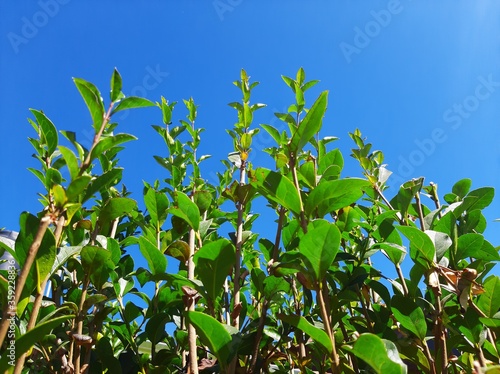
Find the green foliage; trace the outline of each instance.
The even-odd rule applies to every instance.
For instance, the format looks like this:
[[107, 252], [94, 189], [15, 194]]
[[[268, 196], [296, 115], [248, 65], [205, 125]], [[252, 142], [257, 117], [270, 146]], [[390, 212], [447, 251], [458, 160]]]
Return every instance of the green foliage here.
[[[30, 109], [36, 137], [29, 139], [40, 167], [29, 169], [42, 184], [40, 213], [20, 215], [20, 232], [13, 251], [2, 245], [0, 250], [10, 250], [22, 271], [0, 270], [0, 302], [4, 313], [0, 325], [1, 351], [0, 370], [15, 370], [9, 365], [8, 346], [15, 339], [17, 372], [120, 372], [182, 373], [188, 371], [241, 373], [275, 372], [366, 373], [449, 373], [496, 372], [500, 359], [500, 277], [490, 274], [500, 257], [497, 249], [483, 235], [487, 223], [482, 211], [494, 200], [493, 187], [473, 188], [471, 179], [459, 180], [441, 200], [436, 185], [421, 178], [406, 181], [389, 200], [386, 195], [390, 176], [382, 152], [371, 148], [358, 129], [349, 134], [355, 145], [351, 156], [359, 162], [362, 171], [359, 177], [343, 177], [344, 157], [340, 149], [331, 146], [336, 137], [322, 137], [322, 124], [328, 104], [328, 92], [322, 92], [308, 109], [306, 92], [319, 82], [307, 80], [301, 67], [294, 78], [281, 76], [294, 98], [286, 113], [274, 114], [288, 126], [285, 132], [267, 124], [260, 125], [276, 143], [264, 150], [275, 162], [275, 170], [252, 165], [249, 158], [258, 128], [252, 128], [255, 111], [266, 105], [249, 101], [259, 82], [252, 82], [244, 69], [235, 83], [243, 100], [228, 104], [236, 110], [235, 126], [228, 130], [228, 160], [223, 160], [217, 183], [211, 185], [203, 177], [203, 163], [210, 155], [198, 155], [203, 129], [195, 126], [198, 108], [193, 99], [183, 100], [186, 116], [174, 125], [177, 104], [161, 97], [158, 102], [123, 95], [120, 72], [113, 70], [108, 104], [95, 85], [77, 77], [73, 80], [90, 114], [95, 139], [87, 150], [71, 131], [59, 131], [43, 111]], [[141, 202], [122, 185], [124, 166], [117, 157], [134, 135], [116, 132], [118, 124], [112, 122], [113, 115], [126, 109], [154, 108], [164, 126], [152, 126], [165, 143], [167, 154], [153, 157], [165, 170], [161, 180], [145, 182]], [[266, 209], [252, 203], [259, 197], [268, 202]], [[382, 266], [377, 251], [389, 258]], [[393, 264], [396, 276], [393, 280], [387, 264]]]

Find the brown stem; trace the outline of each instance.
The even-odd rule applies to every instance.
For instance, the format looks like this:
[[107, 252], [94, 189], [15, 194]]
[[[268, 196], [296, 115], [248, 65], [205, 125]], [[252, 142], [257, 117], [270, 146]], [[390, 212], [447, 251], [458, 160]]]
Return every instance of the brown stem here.
[[[32, 330], [36, 323], [41, 306], [43, 298], [43, 294], [49, 280], [51, 274], [48, 274], [38, 289], [37, 292], [28, 324], [26, 330], [28, 331]], [[64, 226], [65, 218], [61, 215], [57, 222], [55, 233], [55, 238], [56, 246], [59, 247], [62, 231]], [[26, 357], [26, 353], [23, 353], [16, 363], [14, 374], [20, 374], [22, 371]]]
[[425, 231], [424, 215], [423, 214], [420, 196], [420, 194], [418, 191], [415, 196], [418, 214], [419, 216], [420, 226], [422, 231]]
[[422, 341], [422, 343], [424, 351], [425, 356], [426, 356], [429, 363], [430, 369], [430, 373], [432, 374], [436, 374], [436, 371], [435, 362], [432, 356], [428, 346], [426, 342], [424, 341]]
[[443, 312], [441, 304], [440, 290], [433, 290], [436, 298], [437, 317], [436, 315], [435, 328], [436, 352], [441, 352], [441, 365], [442, 365], [440, 373], [447, 374], [448, 370], [448, 358], [446, 342], [446, 332], [442, 320]]
[[[77, 319], [77, 329], [76, 333], [82, 336], [83, 328], [83, 323], [85, 316], [85, 312], [83, 308], [87, 293], [87, 289], [90, 283], [90, 279], [88, 275], [85, 277], [80, 300]], [[74, 362], [75, 374], [80, 374], [81, 370], [80, 361], [81, 350], [81, 346], [77, 344], [74, 338], [72, 344], [74, 348]]]
[[[252, 374], [254, 373], [255, 368], [259, 354], [259, 348], [263, 333], [263, 330], [265, 326], [265, 320], [269, 304], [267, 300], [264, 302], [259, 321], [259, 324], [257, 329], [255, 343], [251, 361], [247, 373]], [[284, 207], [280, 207], [279, 212], [278, 225], [275, 238], [271, 261], [269, 262], [273, 263], [277, 260], [279, 253], [279, 246], [281, 238], [281, 234], [283, 222], [283, 220], [286, 210]]]
[[402, 286], [403, 290], [404, 296], [408, 296], [409, 293], [407, 285], [401, 268], [399, 264], [395, 264], [396, 270]]
[[332, 363], [331, 367], [333, 373], [340, 373], [340, 360], [336, 350], [335, 341], [331, 326], [329, 314], [327, 311], [326, 304], [323, 295], [323, 290], [322, 283], [320, 283], [317, 292], [318, 303], [320, 307], [320, 310], [323, 321], [324, 327], [328, 335], [332, 345], [332, 353], [331, 357], [332, 359]]
[[[190, 322], [188, 325], [188, 334], [190, 373], [194, 374], [198, 374], [197, 342], [196, 343], [197, 336], [196, 331], [193, 325]], [[196, 237], [194, 229], [190, 229], [189, 234], [189, 245], [190, 251], [188, 261], [188, 279], [194, 280], [195, 274], [195, 266], [193, 258], [195, 251], [195, 241]], [[195, 298], [190, 298], [188, 306], [188, 311], [195, 311]]]
[[[23, 289], [41, 243], [45, 233], [51, 221], [50, 215], [47, 214], [46, 216], [42, 217], [35, 237], [28, 251], [27, 257], [20, 274], [17, 279], [14, 300], [14, 305], [17, 306]], [[10, 318], [16, 314], [16, 310], [11, 310], [8, 303], [4, 308], [2, 320], [0, 324], [0, 346], [2, 346], [9, 327]]]
[[98, 143], [111, 117], [111, 112], [113, 108], [114, 104], [114, 102], [112, 102], [109, 107], [103, 118], [103, 120], [100, 128], [98, 132], [95, 134], [92, 145], [88, 152], [87, 156], [81, 165], [79, 175], [82, 175], [89, 166], [90, 166], [91, 162], [91, 155], [93, 150]]

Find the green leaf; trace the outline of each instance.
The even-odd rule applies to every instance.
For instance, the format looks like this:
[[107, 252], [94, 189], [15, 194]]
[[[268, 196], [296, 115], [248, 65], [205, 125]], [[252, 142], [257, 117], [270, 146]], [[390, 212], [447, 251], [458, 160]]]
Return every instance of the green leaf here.
[[69, 202], [76, 202], [84, 199], [79, 199], [80, 195], [85, 192], [91, 180], [91, 177], [87, 175], [81, 175], [83, 176], [78, 176], [72, 180], [66, 192], [67, 198]]
[[344, 349], [351, 352], [372, 367], [377, 374], [406, 374], [407, 370], [406, 366], [400, 358], [397, 349], [393, 343], [370, 333], [365, 333], [360, 335], [354, 344], [353, 349], [344, 345]]
[[112, 75], [111, 81], [111, 85], [110, 98], [112, 102], [114, 102], [124, 97], [123, 93], [122, 92], [122, 79], [117, 69], [115, 68]]
[[462, 204], [455, 209], [454, 213], [457, 217], [466, 211], [470, 212], [477, 209], [481, 210], [485, 208], [490, 205], [493, 200], [494, 196], [494, 188], [490, 187], [483, 187], [478, 189], [471, 191], [463, 200]]
[[145, 238], [141, 236], [139, 239], [139, 247], [141, 252], [147, 261], [150, 271], [153, 275], [162, 274], [166, 272], [167, 264], [167, 260], [163, 253], [153, 244]]
[[91, 160], [98, 158], [102, 154], [116, 146], [123, 143], [134, 140], [138, 140], [135, 136], [128, 134], [118, 134], [114, 136], [109, 136], [101, 138], [97, 144], [94, 148], [91, 153]]
[[432, 241], [429, 236], [420, 230], [414, 227], [406, 226], [396, 226], [397, 230], [401, 232], [405, 236], [409, 239], [410, 243], [410, 256], [414, 261], [418, 262], [426, 268], [430, 269], [432, 264], [434, 264], [436, 260], [436, 250]]
[[149, 100], [145, 98], [130, 96], [131, 97], [127, 97], [120, 101], [118, 105], [113, 109], [111, 113], [112, 115], [120, 111], [127, 109], [146, 107], [156, 106], [156, 104]]
[[85, 102], [89, 110], [93, 122], [93, 126], [96, 133], [100, 130], [103, 122], [105, 111], [102, 96], [96, 86], [91, 83], [79, 78], [72, 78], [77, 88]]
[[[15, 344], [15, 362], [25, 353], [38, 342], [51, 333], [53, 329], [59, 327], [66, 321], [75, 317], [75, 315], [66, 315], [51, 319], [43, 323], [39, 323], [31, 330], [22, 335], [16, 339]], [[13, 368], [13, 367], [8, 364], [11, 359], [8, 354], [4, 353], [0, 361], [0, 372], [5, 372]]]
[[296, 315], [290, 315], [278, 314], [278, 318], [283, 321], [299, 329], [308, 335], [317, 343], [328, 353], [331, 354], [333, 350], [332, 343], [327, 334], [324, 330], [313, 325], [308, 321], [304, 317]]
[[72, 257], [78, 255], [83, 247], [81, 246], [62, 246], [59, 250], [51, 268], [50, 275], [51, 276]]
[[424, 314], [421, 308], [410, 298], [399, 295], [394, 295], [391, 301], [391, 309], [397, 321], [405, 328], [413, 333], [422, 341], [424, 340], [427, 334], [427, 326]]
[[249, 170], [249, 182], [268, 199], [281, 205], [296, 214], [299, 214], [301, 210], [301, 206], [299, 196], [297, 190], [292, 182], [284, 176], [276, 172], [263, 168], [258, 168], [255, 170]]
[[79, 172], [79, 167], [77, 158], [73, 152], [69, 148], [59, 145], [59, 150], [61, 153], [65, 161], [72, 180], [76, 178], [78, 176]]
[[340, 243], [341, 237], [339, 229], [333, 224], [325, 220], [314, 220], [314, 228], [310, 229], [301, 239], [299, 245], [299, 250], [307, 267], [314, 275], [316, 282], [320, 283], [324, 277], [328, 269], [331, 265], [340, 247]]
[[89, 276], [92, 283], [99, 291], [110, 276], [110, 271], [114, 268], [114, 264], [111, 259], [111, 253], [107, 250], [101, 247], [93, 246], [84, 246], [81, 251], [81, 262], [85, 273]]
[[90, 199], [94, 194], [102, 189], [116, 184], [122, 179], [122, 175], [123, 169], [119, 168], [114, 168], [99, 176], [94, 180], [90, 184], [87, 188], [85, 196], [83, 201]]
[[447, 234], [436, 231], [430, 230], [425, 230], [425, 234], [427, 234], [431, 239], [433, 243], [436, 250], [436, 256], [438, 262], [441, 259], [452, 244], [452, 240]]
[[41, 138], [43, 142], [47, 145], [47, 150], [48, 156], [51, 156], [56, 149], [58, 145], [58, 135], [57, 130], [54, 124], [47, 118], [43, 112], [33, 109], [29, 109], [35, 117], [40, 128], [41, 132]]
[[472, 184], [472, 183], [471, 179], [466, 178], [461, 180], [457, 182], [453, 185], [452, 190], [453, 194], [457, 195], [460, 199], [463, 199], [469, 191]]
[[458, 238], [457, 250], [455, 256], [455, 261], [460, 261], [458, 260], [464, 259], [468, 257], [473, 257], [473, 254], [478, 252], [482, 247], [484, 243], [484, 239], [483, 235], [479, 234], [471, 233], [466, 234], [462, 235]]
[[270, 125], [264, 124], [259, 125], [262, 127], [263, 127], [276, 142], [279, 146], [281, 138], [279, 131], [274, 127]]
[[144, 196], [144, 201], [152, 222], [155, 226], [159, 228], [164, 222], [167, 216], [167, 210], [169, 205], [169, 201], [165, 193], [159, 192], [152, 188], [153, 187], [148, 187], [147, 191]]
[[35, 267], [37, 282], [37, 291], [41, 293], [45, 291], [40, 288], [42, 284], [50, 273], [54, 262], [56, 258], [56, 247], [55, 238], [51, 230], [47, 230], [44, 239], [46, 245], [40, 246], [35, 259]]
[[500, 277], [496, 276], [492, 276], [485, 280], [483, 285], [484, 289], [484, 293], [480, 295], [477, 305], [485, 314], [488, 317], [493, 317], [500, 309]]
[[137, 209], [137, 205], [136, 201], [129, 198], [118, 197], [116, 198], [112, 198], [108, 200], [102, 209], [99, 215], [98, 222], [101, 228], [101, 232], [103, 235], [107, 235], [111, 222], [115, 219], [125, 215], [130, 214], [133, 210]]
[[201, 247], [195, 254], [193, 259], [196, 266], [196, 271], [199, 278], [202, 282], [209, 297], [214, 301], [221, 293], [225, 279], [227, 278], [235, 262], [235, 248], [229, 240], [222, 238], [212, 242], [209, 242]]
[[188, 322], [194, 326], [202, 344], [207, 346], [210, 352], [217, 357], [222, 367], [223, 372], [230, 360], [234, 355], [235, 352], [232, 345], [232, 334], [229, 333], [226, 326], [222, 324], [211, 316], [201, 312], [193, 311], [189, 311], [187, 315]]
[[289, 147], [290, 151], [296, 154], [299, 151], [305, 146], [314, 135], [320, 131], [322, 124], [322, 120], [326, 110], [328, 91], [323, 91], [308, 112], [306, 116], [299, 124], [290, 141]]
[[317, 187], [312, 190], [305, 203], [305, 211], [308, 216], [313, 215], [313, 214], [317, 208], [317, 217], [323, 217], [328, 213], [342, 208], [354, 203], [363, 196], [364, 191], [368, 190], [371, 186], [370, 182], [364, 179], [348, 178], [349, 179], [331, 180], [322, 180]]
[[289, 294], [291, 286], [289, 282], [282, 277], [268, 276], [266, 278], [264, 274], [263, 287], [264, 285], [263, 292], [265, 297], [270, 301], [276, 294], [281, 293]]
[[199, 227], [200, 219], [200, 212], [198, 206], [184, 193], [177, 190], [174, 194], [175, 201], [174, 206], [168, 209], [168, 213], [169, 213], [186, 221], [193, 230], [198, 231]]

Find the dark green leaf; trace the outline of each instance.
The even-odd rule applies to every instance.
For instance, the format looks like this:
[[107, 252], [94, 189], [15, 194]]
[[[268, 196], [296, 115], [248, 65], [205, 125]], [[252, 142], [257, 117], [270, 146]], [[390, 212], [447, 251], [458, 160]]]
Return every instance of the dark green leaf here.
[[[42, 340], [46, 336], [50, 334], [52, 330], [62, 325], [66, 321], [76, 317], [73, 315], [66, 315], [51, 319], [43, 323], [39, 323], [32, 329], [16, 339], [15, 346], [15, 358], [13, 361], [17, 362], [19, 358], [38, 342]], [[8, 364], [11, 358], [7, 357], [10, 355], [4, 353], [0, 361], [0, 372], [5, 372], [13, 367]]]
[[235, 261], [235, 248], [229, 240], [222, 238], [212, 242], [209, 242], [201, 247], [195, 254], [193, 259], [195, 263], [197, 275], [202, 282], [209, 297], [214, 301], [220, 294], [222, 290], [224, 282], [230, 273]]
[[391, 309], [397, 321], [405, 328], [413, 333], [422, 341], [424, 340], [427, 334], [427, 326], [424, 314], [421, 308], [410, 298], [399, 295], [394, 295], [391, 301]]
[[466, 178], [456, 182], [452, 188], [452, 192], [461, 199], [464, 198], [469, 191], [472, 184], [472, 183], [471, 179]]
[[314, 274], [316, 282], [320, 283], [323, 279], [328, 269], [331, 265], [340, 247], [341, 236], [337, 227], [333, 224], [325, 220], [316, 220], [314, 223], [314, 228], [310, 229], [301, 239], [299, 245], [299, 250], [303, 257], [303, 260], [310, 272]]
[[100, 290], [109, 277], [110, 271], [115, 267], [111, 259], [111, 253], [107, 250], [103, 248], [94, 246], [85, 246], [81, 251], [81, 258], [82, 266], [86, 274], [89, 276], [92, 283], [98, 290]]
[[98, 222], [101, 228], [101, 233], [107, 235], [111, 222], [115, 219], [125, 215], [130, 214], [133, 210], [137, 208], [137, 203], [133, 200], [129, 198], [119, 197], [115, 198], [112, 198], [108, 200], [102, 209], [99, 215]]
[[58, 145], [58, 135], [57, 130], [54, 124], [47, 118], [43, 112], [34, 109], [30, 109], [36, 119], [41, 131], [42, 140], [47, 146], [47, 156], [51, 156], [56, 149]]
[[167, 210], [169, 205], [169, 201], [165, 193], [159, 192], [151, 187], [149, 187], [144, 197], [144, 201], [149, 214], [151, 218], [152, 223], [159, 228], [165, 220], [167, 216]]
[[333, 350], [332, 343], [327, 334], [324, 330], [313, 325], [308, 321], [304, 317], [295, 315], [289, 315], [279, 314], [278, 317], [281, 320], [299, 329], [308, 335], [326, 351], [326, 352], [331, 354]]

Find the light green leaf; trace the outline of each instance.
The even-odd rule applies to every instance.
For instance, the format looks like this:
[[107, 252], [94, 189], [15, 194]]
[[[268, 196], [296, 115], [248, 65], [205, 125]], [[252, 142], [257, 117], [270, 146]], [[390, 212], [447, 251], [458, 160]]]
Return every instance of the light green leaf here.
[[102, 154], [114, 147], [120, 144], [137, 139], [135, 136], [128, 134], [118, 134], [114, 136], [109, 136], [101, 138], [97, 144], [93, 149], [91, 153], [91, 160], [98, 158]]
[[426, 268], [430, 269], [432, 264], [434, 264], [436, 260], [436, 250], [432, 241], [429, 236], [420, 230], [414, 227], [406, 226], [396, 226], [397, 230], [401, 232], [405, 236], [409, 239], [410, 243], [410, 256], [414, 261], [418, 262]]
[[156, 104], [149, 100], [145, 98], [130, 96], [131, 97], [127, 97], [120, 101], [118, 105], [113, 109], [111, 113], [112, 115], [120, 111], [127, 109], [146, 107], [156, 106]]
[[290, 141], [289, 148], [291, 152], [296, 153], [302, 149], [316, 133], [320, 131], [322, 124], [322, 120], [326, 110], [328, 91], [323, 91], [320, 95], [298, 126]]
[[123, 93], [122, 92], [122, 79], [117, 69], [115, 68], [112, 75], [111, 82], [110, 98], [112, 102], [114, 102], [124, 97]]
[[162, 274], [166, 272], [167, 264], [167, 259], [155, 245], [145, 238], [141, 236], [139, 239], [139, 248], [141, 252], [147, 261], [150, 271], [153, 275]]
[[176, 190], [175, 195], [175, 201], [173, 206], [168, 209], [168, 213], [180, 218], [187, 222], [192, 229], [196, 231], [199, 229], [200, 216], [200, 212], [198, 206], [184, 193]]
[[232, 346], [232, 342], [233, 338], [224, 325], [209, 315], [201, 312], [192, 311], [187, 313], [188, 322], [194, 326], [202, 344], [207, 346], [210, 352], [217, 357], [222, 368], [222, 373], [223, 372], [230, 360], [234, 355], [235, 352]]
[[76, 155], [69, 148], [59, 145], [59, 150], [61, 153], [65, 161], [69, 171], [72, 180], [76, 178], [79, 174], [79, 170], [78, 161]]
[[105, 111], [102, 96], [96, 86], [91, 83], [79, 78], [72, 78], [77, 88], [85, 102], [89, 110], [93, 122], [93, 126], [96, 133], [100, 130], [103, 122]]
[[406, 374], [407, 368], [400, 358], [394, 343], [384, 340], [373, 334], [369, 333], [364, 333], [355, 341], [353, 348], [347, 347], [345, 345], [344, 349], [351, 352], [372, 367], [377, 374]]
[[477, 305], [485, 314], [488, 317], [493, 317], [500, 309], [500, 277], [496, 276], [490, 276], [483, 284], [484, 289], [484, 293], [480, 295]]
[[257, 168], [258, 169], [249, 172], [249, 182], [268, 199], [277, 203], [283, 206], [294, 213], [299, 214], [301, 210], [300, 199], [297, 190], [292, 182], [287, 178], [279, 173], [263, 168]]
[[307, 215], [311, 215], [318, 209], [316, 213], [318, 217], [323, 217], [328, 213], [345, 207], [355, 202], [363, 196], [364, 192], [371, 187], [370, 182], [364, 179], [350, 178], [349, 179], [331, 180], [322, 180], [317, 187], [312, 190], [305, 203], [305, 211]]
[[167, 216], [167, 210], [169, 205], [169, 201], [165, 193], [159, 192], [152, 188], [153, 187], [148, 187], [145, 195], [144, 196], [144, 201], [148, 212], [151, 218], [152, 223], [157, 227], [161, 227]]

